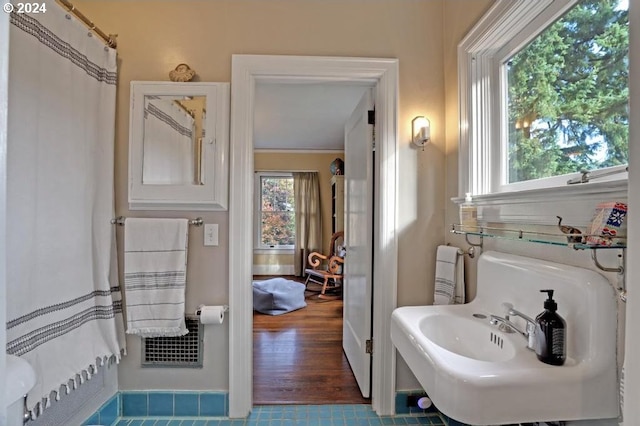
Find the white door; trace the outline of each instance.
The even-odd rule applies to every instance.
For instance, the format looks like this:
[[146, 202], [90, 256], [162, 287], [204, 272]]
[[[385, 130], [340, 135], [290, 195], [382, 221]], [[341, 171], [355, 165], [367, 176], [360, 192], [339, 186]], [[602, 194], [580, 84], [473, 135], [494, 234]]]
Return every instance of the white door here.
[[359, 386], [363, 397], [370, 397], [371, 381], [371, 355], [367, 350], [367, 341], [371, 341], [372, 329], [372, 260], [373, 238], [373, 126], [368, 124], [368, 111], [373, 109], [373, 97], [369, 89], [359, 103], [345, 126], [345, 235], [346, 255], [345, 260], [343, 298], [344, 302], [343, 323], [343, 348]]

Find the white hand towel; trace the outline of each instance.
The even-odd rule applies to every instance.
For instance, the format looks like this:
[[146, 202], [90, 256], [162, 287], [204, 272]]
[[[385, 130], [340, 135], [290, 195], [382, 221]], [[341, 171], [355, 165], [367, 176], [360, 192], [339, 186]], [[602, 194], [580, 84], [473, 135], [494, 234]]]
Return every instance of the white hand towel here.
[[127, 325], [126, 333], [139, 335], [143, 337], [180, 336], [188, 333], [184, 320], [185, 310], [186, 263], [187, 259], [188, 227], [188, 219], [145, 219], [127, 218], [125, 222], [125, 238], [124, 273]]
[[445, 246], [440, 245], [437, 250], [435, 280], [434, 305], [452, 304], [456, 303], [461, 304], [465, 303], [464, 263], [462, 256], [459, 256], [457, 247]]

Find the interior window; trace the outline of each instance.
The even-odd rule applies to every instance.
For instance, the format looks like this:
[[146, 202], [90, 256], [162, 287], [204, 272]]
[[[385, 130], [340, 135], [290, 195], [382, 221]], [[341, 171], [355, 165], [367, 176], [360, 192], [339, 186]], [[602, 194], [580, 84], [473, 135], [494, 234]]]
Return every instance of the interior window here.
[[291, 174], [281, 173], [283, 174], [258, 174], [256, 182], [259, 186], [255, 189], [259, 197], [257, 205], [258, 209], [257, 230], [258, 231], [256, 248], [263, 249], [293, 249], [295, 242], [295, 208], [293, 186], [293, 178]]

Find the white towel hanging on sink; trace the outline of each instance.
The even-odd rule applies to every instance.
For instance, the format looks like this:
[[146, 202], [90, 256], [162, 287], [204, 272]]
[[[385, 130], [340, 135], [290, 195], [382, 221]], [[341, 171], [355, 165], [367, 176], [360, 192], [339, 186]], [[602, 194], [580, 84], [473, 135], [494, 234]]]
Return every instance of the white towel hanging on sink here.
[[465, 304], [464, 262], [463, 257], [459, 255], [459, 248], [450, 246], [440, 245], [437, 249], [435, 278], [434, 305], [457, 304]]

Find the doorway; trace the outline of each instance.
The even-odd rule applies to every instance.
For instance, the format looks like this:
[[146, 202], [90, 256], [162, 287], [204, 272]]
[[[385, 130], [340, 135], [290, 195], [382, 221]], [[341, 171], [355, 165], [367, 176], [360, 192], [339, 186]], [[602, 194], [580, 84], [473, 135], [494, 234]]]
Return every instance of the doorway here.
[[395, 353], [389, 337], [389, 318], [396, 304], [397, 268], [397, 240], [395, 218], [395, 207], [397, 164], [397, 123], [398, 61], [394, 59], [379, 59], [238, 55], [232, 57], [231, 161], [230, 234], [234, 236], [230, 242], [229, 264], [230, 296], [229, 417], [246, 417], [251, 410], [252, 404], [252, 298], [251, 290], [252, 268], [251, 245], [252, 241], [253, 145], [253, 98], [256, 82], [261, 80], [338, 81], [370, 82], [376, 86], [378, 139], [376, 149], [378, 185], [374, 209], [376, 213], [375, 232], [377, 236], [374, 246], [375, 258], [379, 259], [374, 266], [374, 295], [373, 336], [375, 348], [373, 360], [372, 409], [381, 415], [390, 415], [394, 413], [395, 385]]
[[[343, 306], [352, 308], [354, 304], [343, 303], [343, 286], [330, 287], [321, 295], [322, 284], [311, 281], [303, 288], [307, 249], [304, 256], [294, 256], [297, 227], [296, 220], [312, 225], [311, 250], [329, 254], [329, 246], [344, 245], [348, 240], [362, 241], [366, 238], [339, 238], [337, 243], [330, 244], [334, 232], [345, 232], [345, 169], [339, 161], [346, 160], [349, 177], [359, 176], [354, 169], [369, 162], [351, 162], [345, 158], [345, 128], [364, 96], [372, 91], [371, 83], [317, 82], [309, 83], [256, 81], [254, 104], [254, 158], [256, 219], [254, 223], [254, 281], [265, 281], [257, 285], [277, 285], [304, 289], [304, 307], [300, 305], [302, 295], [296, 292], [295, 303], [286, 302], [287, 310], [273, 312], [262, 306], [262, 312], [253, 312], [253, 401], [255, 405], [274, 404], [330, 404], [369, 403], [369, 393], [361, 394], [358, 383], [369, 383], [353, 376], [361, 360], [348, 357], [343, 350], [343, 322], [351, 332], [358, 328], [343, 320]], [[294, 190], [296, 178], [313, 188], [302, 200], [295, 197]], [[357, 219], [372, 228], [372, 209], [357, 209], [370, 217]], [[358, 305], [365, 303], [366, 296], [360, 295]], [[370, 332], [364, 340], [370, 339], [371, 323], [364, 330]], [[292, 276], [293, 270], [304, 276]], [[373, 126], [369, 126], [368, 133], [373, 133]], [[301, 212], [311, 213], [309, 219]], [[367, 177], [366, 169], [359, 174]], [[368, 156], [372, 155], [369, 143]], [[365, 265], [371, 268], [370, 259]], [[367, 246], [370, 253], [371, 242]]]

